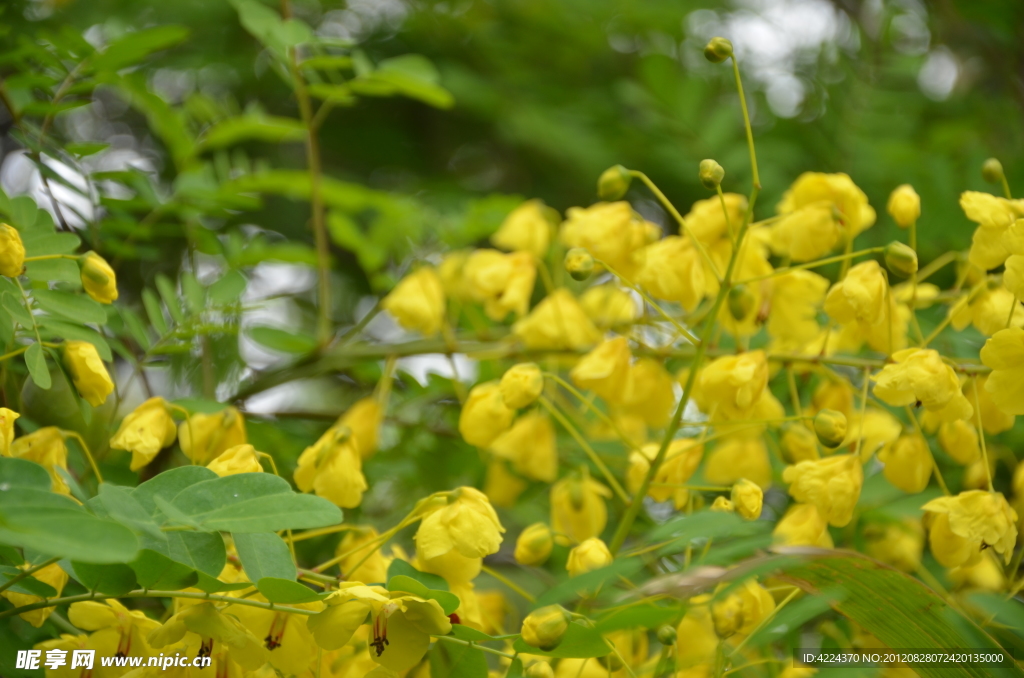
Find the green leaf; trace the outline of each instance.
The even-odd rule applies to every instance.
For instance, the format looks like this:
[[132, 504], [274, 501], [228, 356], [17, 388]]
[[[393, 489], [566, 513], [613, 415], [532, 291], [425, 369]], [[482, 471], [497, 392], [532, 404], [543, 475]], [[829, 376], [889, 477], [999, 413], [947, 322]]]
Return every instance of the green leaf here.
[[38, 325], [44, 338], [59, 338], [67, 340], [75, 340], [88, 342], [93, 344], [102, 359], [109, 362], [113, 360], [110, 346], [104, 337], [91, 328], [62, 321], [49, 316], [40, 316], [38, 320]]
[[334, 55], [326, 55], [322, 56], [313, 56], [304, 60], [300, 63], [300, 67], [305, 68], [330, 70], [339, 69], [343, 69], [348, 70], [352, 68], [352, 61], [351, 57]]
[[565, 602], [579, 597], [581, 591], [594, 591], [608, 580], [623, 576], [628, 578], [644, 567], [640, 558], [629, 558], [615, 561], [611, 565], [563, 581], [548, 590], [538, 598], [536, 603], [537, 607]]
[[71, 561], [75, 578], [89, 591], [95, 591], [114, 596], [122, 595], [137, 588], [137, 580], [134, 570], [126, 564], [107, 564], [103, 565]]
[[313, 33], [309, 26], [297, 19], [284, 20], [281, 16], [256, 0], [229, 0], [238, 13], [240, 21], [245, 29], [267, 47], [273, 50], [282, 59], [288, 58], [288, 48], [311, 42], [313, 38]]
[[478, 678], [488, 675], [488, 665], [483, 651], [476, 647], [441, 641], [434, 643], [428, 654], [431, 678]]
[[112, 519], [130, 528], [137, 534], [145, 534], [157, 540], [164, 540], [165, 536], [136, 497], [132, 488], [105, 483], [100, 483], [97, 496], [88, 501], [88, 505], [94, 512], [103, 517]]
[[221, 592], [241, 590], [253, 587], [254, 585], [248, 581], [231, 583], [223, 582], [203, 572], [197, 572], [198, 580], [194, 586], [199, 589], [209, 593], [217, 593]]
[[445, 579], [437, 575], [432, 574], [419, 571], [409, 563], [403, 560], [397, 558], [393, 560], [388, 569], [387, 576], [388, 582], [398, 576], [403, 576], [417, 581], [423, 585], [425, 589], [433, 589], [437, 590], [448, 591], [449, 587]]
[[[80, 237], [72, 233], [50, 233], [40, 230], [27, 232], [22, 239], [26, 252], [26, 256], [30, 257], [72, 253], [81, 245]], [[64, 260], [73, 263], [69, 260]]]
[[65, 145], [65, 149], [70, 153], [79, 157], [86, 157], [103, 151], [109, 148], [110, 144], [93, 142], [81, 142], [79, 143], [70, 143]]
[[264, 577], [257, 582], [257, 589], [271, 602], [284, 604], [313, 602], [324, 599], [330, 594], [329, 592], [319, 593], [298, 582], [292, 580], [272, 577]]
[[303, 141], [306, 137], [306, 127], [299, 121], [291, 118], [251, 114], [226, 119], [217, 123], [208, 130], [200, 142], [200, 147], [205, 150], [227, 147], [243, 141], [256, 140], [277, 143], [292, 141]]
[[186, 271], [180, 274], [180, 278], [183, 294], [190, 312], [195, 315], [201, 314], [205, 307], [206, 290], [191, 272]]
[[33, 343], [28, 348], [25, 354], [25, 359], [27, 367], [33, 382], [40, 388], [44, 390], [48, 390], [52, 384], [50, 373], [46, 362], [44, 353], [39, 343]]
[[249, 581], [258, 581], [266, 577], [281, 579], [295, 580], [297, 571], [287, 544], [281, 537], [274, 533], [243, 533], [234, 535], [233, 540], [244, 570]]
[[175, 45], [185, 40], [190, 32], [186, 27], [174, 25], [164, 25], [127, 34], [112, 43], [92, 60], [92, 66], [97, 71], [116, 71], [136, 63], [152, 53]]
[[371, 96], [397, 94], [416, 99], [435, 107], [446, 109], [454, 106], [454, 99], [449, 91], [438, 84], [439, 76], [435, 67], [425, 56], [414, 54], [407, 54], [384, 60], [378, 64], [377, 70], [367, 75], [357, 78], [349, 83], [354, 92]]
[[526, 644], [520, 637], [513, 642], [513, 647], [516, 652], [558, 658], [592, 658], [606, 656], [610, 651], [609, 646], [599, 631], [594, 628], [589, 628], [575, 621], [568, 623], [567, 630], [560, 644], [551, 651], [544, 651]]
[[19, 196], [9, 200], [8, 211], [11, 220], [11, 225], [22, 231], [27, 231], [35, 226], [40, 210], [33, 199], [27, 196]]
[[423, 598], [436, 600], [443, 609], [445, 614], [452, 614], [460, 607], [460, 598], [446, 590], [429, 589], [425, 584], [409, 576], [399, 574], [389, 578], [387, 586], [389, 591], [399, 591], [409, 593]]
[[168, 277], [162, 274], [158, 274], [155, 279], [155, 283], [158, 291], [173, 320], [179, 325], [184, 323], [185, 319], [180, 300], [175, 286]]
[[[5, 590], [17, 593], [47, 597], [54, 597], [58, 595], [56, 590], [48, 584], [39, 580], [31, 576], [22, 579]], [[18, 576], [22, 575], [24, 571], [18, 568], [4, 565], [0, 565], [0, 583], [5, 583]]]
[[206, 481], [217, 478], [216, 473], [202, 466], [182, 466], [161, 473], [149, 480], [141, 484], [132, 490], [132, 496], [150, 516], [161, 517], [154, 501], [157, 495], [170, 500], [187, 487]]
[[184, 531], [170, 531], [165, 533], [166, 539], [161, 541], [144, 536], [141, 541], [142, 547], [155, 551], [194, 570], [216, 577], [220, 574], [226, 561], [226, 550], [221, 534], [215, 533]]
[[265, 326], [257, 326], [249, 329], [248, 333], [255, 342], [270, 349], [284, 353], [305, 354], [312, 352], [318, 345], [315, 338], [305, 334], [293, 333], [282, 329]]
[[159, 300], [156, 295], [148, 287], [142, 291], [142, 300], [151, 324], [156, 330], [158, 334], [162, 336], [167, 334], [169, 329]]
[[26, 275], [30, 281], [43, 283], [58, 282], [68, 283], [77, 288], [81, 286], [80, 269], [75, 261], [64, 259], [54, 259], [35, 261], [26, 263]]
[[4, 486], [43, 490], [49, 490], [51, 486], [51, 480], [49, 474], [43, 466], [35, 462], [18, 458], [0, 456], [0, 485]]
[[50, 290], [34, 289], [32, 295], [35, 301], [41, 308], [49, 313], [73, 320], [84, 324], [88, 323], [103, 324], [107, 319], [107, 313], [102, 305], [85, 295], [81, 294], [72, 294]]
[[477, 642], [492, 641], [496, 638], [487, 634], [472, 627], [461, 624], [452, 624], [451, 636], [464, 640]]
[[341, 510], [325, 499], [311, 495], [296, 494], [285, 479], [267, 473], [243, 473], [210, 480], [187, 487], [175, 497], [172, 503], [184, 513], [195, 519], [208, 530], [235, 532], [274, 532], [286, 529], [306, 529], [338, 524], [343, 519]]
[[244, 291], [248, 281], [244, 275], [240, 271], [232, 270], [225, 274], [210, 286], [209, 291], [210, 297], [216, 304], [221, 305], [233, 304], [237, 302]]
[[680, 607], [668, 607], [646, 602], [626, 607], [618, 608], [596, 620], [596, 628], [603, 634], [622, 629], [641, 627], [651, 629], [655, 629], [664, 624], [672, 622], [681, 618], [684, 612]]
[[3, 307], [20, 326], [26, 329], [32, 329], [34, 326], [32, 316], [22, 303], [9, 292], [4, 292], [0, 298], [0, 303]]
[[175, 561], [156, 551], [144, 548], [140, 551], [138, 556], [130, 565], [136, 575], [139, 585], [145, 588], [161, 590], [179, 590], [194, 586], [198, 580], [198, 574], [194, 569], [186, 565]]

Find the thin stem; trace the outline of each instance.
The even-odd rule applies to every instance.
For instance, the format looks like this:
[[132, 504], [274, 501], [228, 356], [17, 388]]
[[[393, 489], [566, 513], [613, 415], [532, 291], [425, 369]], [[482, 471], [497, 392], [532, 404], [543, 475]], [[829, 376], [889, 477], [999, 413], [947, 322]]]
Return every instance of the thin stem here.
[[75, 431], [61, 430], [62, 436], [66, 438], [70, 437], [76, 440], [76, 441], [82, 449], [84, 454], [88, 461], [99, 483], [104, 482], [101, 474], [88, 446], [81, 435]]
[[730, 241], [735, 245], [735, 236], [725, 200], [725, 196], [720, 184], [716, 184], [716, 190], [723, 212], [726, 223]]
[[543, 372], [543, 376], [553, 381], [568, 391], [578, 399], [582, 405], [586, 407], [598, 417], [606, 425], [614, 429], [624, 444], [625, 444], [631, 449], [637, 449], [638, 447], [628, 436], [615, 421], [602, 411], [589, 399], [584, 396], [580, 391], [556, 374], [547, 372]]
[[81, 257], [77, 255], [55, 254], [53, 255], [43, 255], [31, 257], [26, 257], [24, 260], [25, 263], [48, 260], [67, 259], [78, 261]]
[[755, 147], [748, 109], [737, 59], [734, 53], [731, 57], [736, 84], [741, 106], [749, 151], [752, 173], [753, 185], [754, 191], [760, 191], [761, 187], [759, 176]]
[[489, 575], [506, 586], [532, 604], [536, 600], [534, 596], [526, 591], [518, 585], [497, 571], [483, 564], [481, 568], [483, 572]]
[[1010, 308], [1006, 323], [1005, 328], [1009, 328], [1011, 326], [1016, 308], [1018, 303], [1018, 296], [1014, 295]]
[[994, 492], [991, 469], [989, 465], [985, 437], [985, 433], [981, 417], [981, 412], [979, 396], [979, 386], [975, 378], [973, 391], [975, 412], [984, 468], [985, 470], [988, 488], [989, 492]]
[[481, 645], [475, 642], [459, 639], [452, 636], [432, 636], [436, 640], [478, 649], [485, 652], [510, 659], [514, 659], [515, 655]]
[[963, 306], [967, 305], [970, 295], [968, 294], [959, 300], [949, 311], [946, 318], [934, 328], [932, 332], [922, 341], [921, 348], [927, 347], [952, 320], [954, 316], [958, 313]]
[[695, 344], [699, 341], [689, 330], [684, 327], [652, 299], [648, 296], [644, 290], [627, 279], [622, 276], [604, 261], [595, 259], [595, 261], [599, 263], [623, 283], [636, 292], [664, 318], [676, 328], [679, 333], [687, 339], [691, 343]]
[[33, 575], [37, 572], [61, 560], [55, 557], [42, 562], [23, 571], [0, 585], [0, 593], [8, 589], [19, 582]]

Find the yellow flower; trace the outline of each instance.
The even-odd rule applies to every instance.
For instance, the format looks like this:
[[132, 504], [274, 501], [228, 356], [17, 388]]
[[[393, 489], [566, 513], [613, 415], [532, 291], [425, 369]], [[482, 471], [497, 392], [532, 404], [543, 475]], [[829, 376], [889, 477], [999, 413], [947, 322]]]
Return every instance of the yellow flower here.
[[863, 482], [863, 473], [860, 460], [857, 456], [851, 454], [834, 456], [812, 461], [804, 461], [786, 468], [783, 473], [783, 480], [790, 484], [789, 492], [798, 502], [814, 504], [826, 520], [833, 526], [842, 527], [849, 523], [858, 500]]
[[489, 447], [512, 423], [515, 412], [504, 404], [499, 381], [489, 381], [472, 388], [461, 410], [458, 427], [462, 436], [467, 443], [480, 447]]
[[840, 412], [850, 419], [859, 409], [854, 407], [854, 391], [848, 382], [837, 379], [823, 379], [812, 395], [810, 410], [814, 413], [827, 409]]
[[364, 460], [369, 458], [376, 452], [378, 441], [378, 434], [383, 415], [380, 403], [373, 396], [357, 400], [339, 419], [335, 426], [340, 427], [347, 427], [350, 431], [361, 458]]
[[858, 438], [862, 438], [861, 449], [861, 459], [864, 463], [874, 454], [879, 453], [899, 438], [903, 430], [903, 425], [888, 412], [880, 409], [867, 408], [862, 419], [859, 412], [855, 412], [850, 422], [849, 430], [844, 445], [855, 444]]
[[406, 276], [396, 286], [381, 302], [382, 307], [394, 316], [400, 326], [408, 330], [415, 330], [426, 336], [433, 336], [439, 332], [444, 322], [446, 305], [444, 290], [439, 276], [433, 268], [424, 266]]
[[[32, 577], [52, 587], [56, 592], [55, 597], [59, 598], [64, 587], [68, 580], [68, 575], [59, 564], [55, 563], [42, 568], [34, 573]], [[1, 595], [9, 601], [15, 608], [43, 602], [44, 598], [34, 595], [20, 593], [7, 588]], [[34, 627], [40, 628], [55, 609], [55, 607], [47, 607], [21, 613], [19, 616]], [[29, 563], [24, 563], [18, 568], [25, 571], [33, 566]]]
[[529, 645], [547, 651], [551, 651], [560, 644], [567, 630], [570, 617], [565, 609], [557, 605], [550, 605], [533, 611], [524, 619], [521, 630], [522, 640]]
[[978, 433], [974, 425], [963, 420], [942, 423], [938, 432], [938, 440], [940, 445], [954, 460], [963, 465], [968, 465], [978, 460], [981, 455]]
[[90, 342], [70, 340], [64, 343], [64, 353], [63, 362], [71, 375], [75, 386], [81, 397], [94, 407], [101, 406], [114, 389], [114, 385], [107, 370], [94, 345]]
[[814, 504], [794, 504], [778, 522], [773, 531], [773, 537], [776, 543], [785, 546], [815, 546], [821, 548], [833, 548], [833, 542], [828, 530], [828, 525]]
[[[962, 390], [965, 396], [971, 404], [978, 402], [983, 431], [990, 435], [996, 435], [1013, 427], [1015, 420], [1015, 416], [1003, 411], [995, 402], [987, 389], [988, 375], [975, 375], [972, 379], [966, 380]], [[975, 394], [975, 386], [977, 386], [977, 391]]]
[[[34, 649], [43, 651], [44, 655], [40, 658], [41, 662], [45, 661], [45, 652], [49, 650], [61, 650], [68, 653], [68, 658], [72, 657], [72, 652], [76, 650], [83, 650], [92, 649], [102, 656], [109, 656], [109, 651], [105, 648], [98, 647], [89, 636], [64, 633], [58, 638], [43, 641], [33, 645]], [[80, 678], [83, 673], [82, 667], [77, 667], [73, 670], [70, 669], [71, 662], [69, 661], [60, 667], [55, 669], [46, 668], [46, 678]]]
[[966, 565], [950, 570], [948, 574], [954, 588], [958, 590], [967, 589], [989, 591], [993, 593], [998, 593], [1007, 589], [1007, 583], [1002, 569], [993, 558], [981, 558], [978, 562], [972, 565]]
[[636, 280], [655, 298], [676, 302], [691, 312], [703, 298], [707, 291], [704, 267], [700, 254], [689, 239], [677, 236], [669, 236], [643, 249], [641, 255], [643, 263]]
[[60, 429], [51, 426], [41, 428], [30, 434], [15, 439], [11, 445], [11, 456], [28, 460], [42, 465], [50, 474], [53, 492], [70, 495], [70, 489], [57, 470], [58, 468], [67, 470], [67, 457], [68, 451], [64, 437]]
[[917, 221], [921, 213], [920, 198], [911, 185], [903, 184], [894, 189], [889, 198], [886, 209], [900, 228], [908, 228]]
[[527, 348], [539, 350], [576, 350], [596, 345], [601, 340], [601, 333], [592, 323], [571, 293], [563, 288], [559, 288], [543, 299], [530, 314], [514, 323], [512, 327], [513, 334], [520, 339]]
[[1018, 200], [1012, 201], [985, 193], [967, 191], [961, 194], [960, 205], [969, 220], [979, 224], [973, 236], [969, 257], [970, 262], [984, 270], [994, 268], [1002, 264], [1011, 252], [1006, 241], [1007, 232], [1017, 217], [1024, 216], [1023, 204]]
[[451, 585], [463, 584], [472, 581], [480, 572], [482, 568], [482, 557], [467, 557], [462, 555], [454, 549], [433, 558], [424, 558], [421, 553], [417, 553], [415, 564], [416, 568], [422, 571], [438, 575], [442, 577]]
[[[704, 445], [693, 439], [679, 438], [671, 441], [664, 460], [654, 477], [647, 494], [656, 501], [661, 502], [673, 499], [675, 508], [680, 509], [686, 506], [689, 495], [688, 490], [679, 486], [686, 483], [699, 465], [704, 453]], [[629, 491], [634, 494], [638, 491], [660, 447], [660, 443], [651, 443], [630, 454], [626, 482]]]
[[919, 521], [906, 519], [901, 521], [870, 525], [863, 530], [866, 542], [866, 553], [872, 557], [907, 573], [915, 573], [920, 566], [924, 540], [924, 531]]
[[607, 523], [607, 509], [604, 498], [611, 496], [611, 492], [603, 485], [585, 475], [581, 477], [574, 474], [563, 478], [553, 485], [550, 493], [551, 525], [554, 532], [559, 533], [555, 540], [560, 544], [578, 543], [600, 535]]
[[464, 301], [472, 301], [472, 292], [463, 275], [465, 265], [473, 250], [457, 250], [445, 254], [436, 272], [441, 282], [444, 295], [448, 298]]
[[871, 377], [875, 382], [874, 395], [886, 403], [896, 407], [921, 403], [928, 411], [939, 412], [945, 420], [968, 419], [973, 413], [973, 408], [961, 392], [960, 383], [953, 369], [943, 362], [938, 352], [930, 349], [909, 348], [892, 354], [894, 362], [886, 365], [879, 374]]
[[676, 402], [673, 379], [660, 362], [652, 358], [640, 358], [630, 366], [622, 395], [616, 404], [621, 414], [639, 416], [648, 427], [663, 428], [668, 424]]
[[688, 230], [697, 240], [709, 247], [727, 235], [730, 223], [735, 234], [744, 217], [747, 207], [747, 197], [734, 193], [724, 193], [725, 210], [718, 196], [696, 201], [692, 206], [690, 211], [684, 218]]
[[710, 453], [703, 472], [706, 480], [714, 484], [729, 485], [745, 477], [764, 489], [771, 484], [772, 475], [768, 452], [762, 436], [737, 433], [720, 440]]
[[736, 508], [732, 501], [724, 496], [717, 496], [709, 509], [711, 511], [729, 513], [735, 512]]
[[177, 428], [172, 417], [167, 403], [163, 398], [154, 397], [145, 401], [123, 419], [117, 431], [110, 441], [110, 448], [130, 451], [132, 455], [130, 470], [137, 470], [149, 464], [162, 449], [172, 444], [177, 436]]
[[634, 212], [627, 201], [599, 203], [587, 208], [574, 207], [567, 210], [567, 219], [562, 225], [560, 239], [567, 248], [582, 247], [589, 251], [594, 258], [609, 265], [628, 280], [635, 276], [640, 260], [637, 251], [657, 238], [660, 233], [658, 227], [645, 221]]
[[178, 436], [182, 450], [189, 459], [198, 464], [206, 464], [228, 449], [247, 442], [244, 418], [233, 406], [212, 414], [199, 413], [190, 415], [178, 428]]
[[503, 401], [508, 408], [519, 409], [526, 407], [534, 402], [543, 393], [544, 381], [540, 368], [534, 363], [520, 363], [507, 370], [500, 381], [500, 388]]
[[755, 520], [760, 517], [763, 500], [763, 491], [758, 485], [744, 478], [736, 482], [732, 488], [730, 498], [732, 503], [735, 507], [736, 512], [742, 517], [748, 520]]
[[807, 344], [819, 335], [821, 328], [817, 320], [817, 314], [823, 303], [828, 286], [828, 280], [812, 272], [799, 270], [781, 275], [773, 279], [771, 285], [771, 311], [768, 316], [767, 331], [777, 345], [785, 350], [792, 350]]
[[547, 560], [553, 548], [553, 537], [551, 529], [545, 524], [539, 522], [526, 527], [520, 534], [516, 542], [514, 556], [517, 562], [523, 565], [530, 566], [541, 565]]
[[525, 251], [537, 257], [543, 257], [547, 251], [550, 243], [553, 221], [557, 221], [557, 212], [545, 206], [543, 202], [535, 199], [527, 201], [510, 212], [497, 231], [491, 237], [491, 241], [495, 246], [508, 251]]
[[255, 473], [263, 471], [258, 454], [254, 447], [249, 444], [242, 444], [227, 449], [206, 466], [221, 477], [243, 473]]
[[746, 418], [765, 390], [768, 379], [768, 365], [765, 353], [760, 349], [739, 354], [724, 356], [716, 359], [699, 372], [695, 398], [702, 411], [715, 414], [716, 418], [731, 420]]
[[518, 474], [530, 479], [549, 483], [554, 481], [557, 476], [558, 461], [555, 430], [548, 416], [538, 411], [532, 411], [518, 418], [510, 429], [499, 435], [489, 447], [496, 456], [508, 460]]
[[346, 427], [331, 426], [312, 446], [307, 447], [299, 457], [293, 479], [301, 492], [314, 491], [316, 495], [322, 497], [342, 508], [354, 508], [361, 503], [363, 493], [368, 487], [363, 473], [360, 454], [350, 430]]
[[606, 544], [598, 538], [594, 537], [582, 542], [570, 551], [566, 567], [570, 576], [575, 577], [588, 572], [602, 568], [610, 564], [613, 558]]
[[19, 418], [20, 414], [4, 407], [0, 407], [0, 456], [12, 456], [11, 445], [15, 437], [14, 426], [15, 420]]
[[784, 195], [777, 209], [780, 214], [787, 214], [807, 205], [823, 201], [831, 203], [838, 211], [841, 224], [848, 233], [848, 238], [852, 239], [874, 224], [876, 217], [875, 211], [868, 203], [866, 194], [856, 186], [848, 175], [842, 173], [830, 174], [814, 172], [806, 172], [801, 174]]
[[118, 297], [115, 272], [105, 259], [94, 252], [88, 252], [79, 259], [82, 286], [90, 298], [98, 302], [111, 305]]
[[883, 449], [878, 455], [878, 459], [885, 464], [883, 471], [885, 477], [891, 484], [905, 492], [913, 494], [919, 493], [927, 487], [933, 467], [933, 460], [926, 440], [918, 434], [901, 436], [894, 444]]
[[[960, 309], [952, 314], [951, 324], [958, 332], [972, 323], [983, 335], [990, 336], [1007, 327], [1007, 320], [1013, 307], [1013, 316], [1009, 326], [1019, 327], [1024, 325], [1024, 309], [1011, 291], [1004, 287], [983, 285], [970, 294], [966, 305], [959, 302], [951, 310]], [[1020, 258], [1024, 264], [1024, 257]]]
[[791, 423], [784, 426], [781, 431], [780, 444], [786, 460], [792, 464], [807, 460], [814, 460], [820, 458], [818, 447], [817, 438], [813, 432], [801, 423]]
[[634, 323], [638, 316], [637, 303], [629, 293], [611, 284], [605, 284], [590, 287], [581, 295], [579, 303], [587, 316], [599, 327], [606, 328]]
[[631, 354], [626, 338], [621, 336], [604, 342], [583, 357], [571, 370], [570, 375], [575, 385], [584, 390], [591, 390], [605, 400], [611, 402], [618, 402], [623, 394], [630, 367]]
[[485, 495], [472, 487], [461, 487], [449, 494], [447, 505], [432, 512], [423, 518], [416, 535], [417, 551], [423, 558], [430, 559], [446, 554], [453, 549], [467, 558], [478, 558], [497, 552], [505, 530], [501, 525], [493, 508]]
[[481, 630], [490, 635], [503, 635], [506, 627], [505, 620], [512, 608], [505, 596], [500, 590], [478, 591], [476, 595], [480, 611]]
[[845, 278], [832, 286], [825, 299], [824, 308], [828, 315], [838, 322], [844, 324], [856, 322], [872, 325], [884, 320], [886, 291], [887, 285], [881, 269], [876, 261], [870, 260], [850, 268]]
[[711, 595], [701, 595], [691, 598], [685, 614], [677, 627], [676, 662], [677, 668], [684, 669], [704, 664], [713, 660], [718, 646], [718, 640], [708, 603], [711, 599]]
[[783, 216], [771, 228], [771, 248], [776, 255], [790, 258], [796, 262], [806, 262], [824, 257], [840, 244], [843, 232], [836, 218], [832, 203], [827, 200], [809, 204]]
[[1017, 537], [1017, 514], [1009, 505], [1002, 494], [971, 489], [954, 496], [940, 497], [925, 504], [922, 509], [935, 514], [930, 535], [933, 553], [942, 565], [950, 567], [977, 562], [983, 549], [991, 547], [1009, 563]]
[[25, 249], [18, 231], [5, 223], [0, 223], [0, 275], [14, 278], [21, 275], [24, 270]]
[[828, 449], [836, 448], [845, 440], [847, 433], [847, 417], [841, 412], [829, 409], [822, 409], [814, 416], [813, 423], [814, 432], [822, 446]]
[[339, 568], [348, 581], [356, 581], [372, 583], [385, 583], [387, 578], [387, 570], [392, 559], [385, 556], [378, 547], [372, 551], [368, 549], [356, 550], [366, 544], [376, 541], [379, 535], [376, 529], [371, 526], [355, 526], [346, 531], [336, 550], [336, 555], [350, 554], [339, 562]]
[[998, 332], [988, 339], [980, 352], [981, 361], [993, 370], [985, 382], [984, 389], [1001, 412], [1012, 415], [1024, 414], [1024, 329], [1012, 327]]
[[511, 471], [507, 462], [495, 456], [491, 460], [487, 467], [483, 491], [494, 506], [505, 507], [514, 506], [519, 497], [529, 486], [526, 480]]
[[473, 299], [484, 304], [484, 310], [492, 320], [501, 321], [512, 311], [517, 317], [525, 315], [528, 309], [536, 275], [536, 266], [533, 256], [526, 252], [516, 252], [509, 254], [504, 254], [494, 250], [481, 249], [473, 252], [467, 260], [463, 269], [464, 282], [468, 285]]
[[774, 610], [775, 604], [772, 595], [754, 579], [748, 579], [730, 593], [715, 600], [711, 607], [712, 620], [717, 634], [723, 638], [737, 634], [748, 635]]
[[205, 602], [186, 607], [171, 617], [161, 626], [149, 632], [147, 638], [149, 646], [158, 649], [177, 643], [183, 639], [188, 632], [192, 632], [201, 638], [202, 647], [208, 652], [216, 646], [221, 645], [226, 646], [231, 659], [244, 668], [251, 670], [258, 668], [267, 660], [267, 655], [257, 638], [234, 616], [221, 612], [213, 603]]
[[68, 619], [76, 627], [86, 631], [102, 633], [116, 639], [117, 652], [124, 656], [149, 655], [149, 646], [146, 638], [148, 634], [160, 626], [159, 622], [149, 618], [141, 611], [128, 609], [115, 599], [111, 598], [103, 602], [87, 601], [73, 603], [68, 610]]

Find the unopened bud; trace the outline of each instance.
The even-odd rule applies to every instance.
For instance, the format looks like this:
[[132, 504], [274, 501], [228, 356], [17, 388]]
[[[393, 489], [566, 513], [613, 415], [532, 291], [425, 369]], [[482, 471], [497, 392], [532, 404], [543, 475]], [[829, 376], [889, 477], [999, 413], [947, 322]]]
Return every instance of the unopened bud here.
[[729, 498], [722, 496], [718, 496], [709, 508], [709, 510], [717, 512], [730, 513], [734, 512], [735, 507]]
[[526, 668], [524, 675], [528, 678], [554, 678], [554, 673], [550, 664], [544, 661], [536, 661]]
[[118, 298], [115, 272], [107, 262], [99, 255], [94, 252], [88, 252], [79, 259], [82, 286], [92, 299], [101, 303], [109, 304]]
[[505, 372], [500, 381], [500, 391], [504, 404], [511, 409], [521, 409], [531, 404], [541, 395], [544, 385], [543, 375], [539, 367], [534, 363], [521, 363], [515, 365]]
[[616, 165], [602, 172], [598, 180], [598, 195], [601, 200], [608, 201], [613, 201], [621, 199], [625, 194], [629, 188], [632, 180], [632, 176], [626, 168], [621, 165]]
[[735, 320], [740, 321], [748, 317], [750, 313], [754, 310], [757, 301], [754, 295], [746, 285], [742, 284], [738, 284], [730, 288], [727, 301], [730, 314]]
[[569, 614], [565, 609], [558, 605], [551, 605], [534, 610], [524, 619], [521, 630], [521, 638], [528, 645], [547, 651], [551, 651], [560, 644], [568, 628]]
[[887, 210], [899, 227], [907, 228], [917, 221], [921, 213], [921, 206], [920, 197], [910, 184], [903, 184], [894, 189], [887, 204]]
[[711, 614], [715, 632], [720, 639], [726, 639], [734, 635], [743, 625], [743, 604], [741, 598], [736, 595], [730, 595], [711, 605]]
[[553, 535], [551, 530], [546, 524], [538, 522], [529, 526], [522, 531], [516, 542], [514, 553], [515, 560], [522, 565], [534, 566], [543, 564], [550, 555], [553, 547]]
[[763, 503], [763, 491], [758, 485], [749, 480], [742, 478], [733, 485], [730, 498], [736, 512], [746, 520], [755, 520], [760, 517]]
[[884, 258], [886, 266], [892, 273], [905, 277], [909, 277], [918, 271], [918, 260], [916, 252], [906, 244], [897, 241], [893, 241], [884, 248]]
[[835, 410], [823, 409], [814, 417], [813, 424], [815, 434], [822, 445], [830, 449], [838, 447], [846, 437], [847, 429], [847, 419], [843, 413]]
[[657, 633], [657, 640], [663, 645], [668, 646], [675, 645], [677, 638], [677, 631], [675, 627], [665, 624], [658, 628]]
[[703, 186], [710, 190], [716, 190], [720, 185], [724, 178], [724, 168], [716, 161], [712, 159], [705, 159], [701, 161], [699, 168], [699, 178]]
[[714, 37], [709, 41], [704, 50], [704, 55], [711, 63], [721, 63], [733, 55], [733, 45], [728, 39], [721, 37]]
[[1000, 161], [995, 158], [990, 158], [983, 162], [981, 173], [984, 180], [990, 183], [997, 184], [1002, 182], [1004, 178], [1004, 170]]
[[573, 279], [580, 281], [585, 280], [591, 276], [594, 268], [594, 261], [592, 255], [584, 248], [576, 247], [569, 250], [566, 254], [564, 260], [564, 264], [565, 268]]

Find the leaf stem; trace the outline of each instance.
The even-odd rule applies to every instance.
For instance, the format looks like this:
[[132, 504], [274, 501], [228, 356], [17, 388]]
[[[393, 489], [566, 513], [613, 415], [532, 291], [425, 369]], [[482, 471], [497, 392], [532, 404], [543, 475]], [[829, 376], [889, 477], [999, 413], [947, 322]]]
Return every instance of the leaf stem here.
[[506, 586], [513, 591], [531, 603], [535, 602], [536, 598], [514, 582], [499, 572], [486, 565], [481, 566], [482, 571], [489, 575]]
[[42, 569], [59, 561], [60, 558], [53, 557], [22, 572], [0, 585], [0, 593], [8, 589], [19, 582], [33, 575]]

